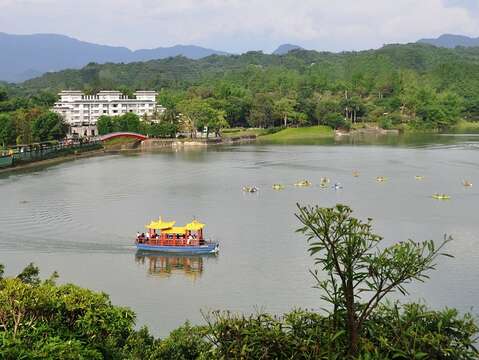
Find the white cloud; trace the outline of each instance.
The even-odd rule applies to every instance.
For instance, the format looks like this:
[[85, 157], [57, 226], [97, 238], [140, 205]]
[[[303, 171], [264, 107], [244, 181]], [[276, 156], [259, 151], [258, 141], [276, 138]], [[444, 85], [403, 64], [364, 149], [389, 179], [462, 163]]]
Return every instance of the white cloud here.
[[422, 37], [434, 36], [447, 32], [479, 35], [478, 14], [469, 6], [476, 3], [469, 0], [339, 0], [333, 2], [329, 0], [139, 0], [0, 0], [0, 31], [25, 33], [40, 32], [64, 33], [89, 41], [128, 46], [132, 48], [166, 46], [178, 43], [192, 43], [237, 52], [253, 49], [271, 50], [281, 43], [288, 42], [323, 50], [357, 49], [378, 47], [385, 43], [414, 41]]

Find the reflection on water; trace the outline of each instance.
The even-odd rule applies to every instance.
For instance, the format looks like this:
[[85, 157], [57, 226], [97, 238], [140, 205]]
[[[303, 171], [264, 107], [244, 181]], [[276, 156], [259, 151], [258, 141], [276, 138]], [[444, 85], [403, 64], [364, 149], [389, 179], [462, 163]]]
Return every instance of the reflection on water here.
[[153, 254], [140, 251], [136, 253], [135, 258], [136, 263], [146, 266], [148, 275], [157, 276], [163, 278], [168, 278], [174, 275], [181, 275], [195, 280], [200, 277], [204, 269], [204, 258], [208, 257], [211, 258], [216, 258], [216, 254], [204, 255], [186, 255], [174, 254], [176, 255], [168, 254]]
[[366, 132], [347, 135], [306, 140], [302, 139], [284, 140], [268, 140], [258, 139], [258, 143], [263, 144], [277, 144], [300, 145], [319, 145], [323, 146], [336, 145], [375, 145], [401, 147], [430, 147], [435, 145], [444, 146], [456, 146], [460, 142], [461, 147], [465, 145], [470, 144], [477, 148], [477, 142], [479, 135], [474, 133], [470, 134], [440, 134], [416, 132], [401, 134]]

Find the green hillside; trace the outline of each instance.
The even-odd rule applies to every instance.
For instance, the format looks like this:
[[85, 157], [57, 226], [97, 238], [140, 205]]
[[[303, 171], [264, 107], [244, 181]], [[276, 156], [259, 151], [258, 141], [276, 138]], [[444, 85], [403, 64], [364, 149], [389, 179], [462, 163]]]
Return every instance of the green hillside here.
[[[446, 129], [455, 125], [461, 118], [469, 121], [479, 119], [479, 48], [466, 48], [446, 49], [423, 44], [389, 45], [377, 50], [336, 53], [296, 50], [282, 56], [251, 52], [242, 55], [212, 56], [198, 60], [181, 57], [125, 64], [90, 64], [79, 70], [68, 70], [46, 74], [18, 85], [0, 85], [0, 112], [14, 113], [19, 110], [50, 106], [54, 101], [56, 93], [63, 89], [79, 89], [89, 93], [104, 89], [118, 89], [129, 95], [136, 89], [153, 89], [159, 92], [158, 101], [169, 109], [166, 115], [169, 122], [189, 123], [185, 131], [206, 125], [213, 130], [222, 127], [255, 127], [327, 125], [334, 128], [347, 128], [357, 122], [376, 122], [384, 128], [407, 127], [426, 129]], [[184, 115], [183, 122], [178, 115]]]

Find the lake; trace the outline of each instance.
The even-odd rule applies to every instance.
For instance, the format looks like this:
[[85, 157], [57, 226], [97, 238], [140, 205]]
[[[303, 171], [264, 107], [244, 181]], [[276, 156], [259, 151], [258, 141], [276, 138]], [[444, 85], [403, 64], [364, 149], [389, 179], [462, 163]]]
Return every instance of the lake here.
[[[44, 277], [58, 270], [61, 283], [70, 282], [110, 294], [113, 303], [130, 307], [138, 314], [138, 325], [147, 324], [156, 335], [164, 336], [187, 320], [202, 323], [202, 311], [226, 309], [238, 312], [267, 311], [279, 314], [298, 307], [318, 310], [322, 305], [309, 270], [312, 266], [305, 239], [294, 231], [300, 226], [294, 215], [297, 203], [328, 206], [341, 202], [352, 207], [357, 217], [374, 219], [374, 231], [384, 236], [386, 244], [407, 239], [441, 241], [446, 233], [455, 237], [446, 250], [456, 258], [442, 258], [430, 281], [409, 286], [412, 295], [403, 301], [422, 299], [435, 308], [449, 306], [476, 313], [479, 300], [479, 139], [476, 135], [398, 137], [320, 142], [306, 145], [256, 144], [175, 152], [137, 153], [81, 159], [42, 169], [0, 177], [0, 263], [5, 263], [7, 275], [15, 274], [31, 261], [39, 266]], [[144, 256], [136, 253], [133, 243], [136, 231], [144, 231], [144, 225], [161, 215], [165, 219], [182, 224], [196, 218], [207, 224], [207, 237], [220, 242], [220, 255], [187, 257], [162, 255]], [[340, 190], [319, 188], [320, 177], [327, 177], [343, 186]], [[451, 201], [440, 201], [430, 198], [435, 191], [451, 195]], [[300, 179], [308, 179], [314, 184], [306, 189], [292, 186]], [[261, 189], [255, 194], [241, 192], [244, 185], [256, 185]], [[272, 183], [286, 184], [284, 191], [273, 191]], [[466, 189], [461, 182], [467, 178], [474, 186]], [[376, 176], [387, 176], [387, 181], [378, 184]], [[352, 177], [352, 171], [359, 171], [360, 177]], [[425, 176], [422, 181], [415, 180], [416, 175]]]

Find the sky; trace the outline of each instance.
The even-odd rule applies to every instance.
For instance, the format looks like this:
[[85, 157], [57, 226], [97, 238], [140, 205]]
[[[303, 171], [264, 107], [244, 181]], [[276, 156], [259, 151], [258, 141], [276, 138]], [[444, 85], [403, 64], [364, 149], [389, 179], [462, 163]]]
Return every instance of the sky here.
[[71, 36], [84, 41], [110, 45], [125, 46], [132, 49], [149, 48], [179, 44], [192, 44], [235, 53], [240, 53], [250, 50], [272, 51], [279, 45], [285, 43], [296, 44], [308, 49], [335, 51], [377, 48], [384, 44], [414, 42], [420, 38], [435, 37], [444, 33], [462, 34], [477, 37], [479, 33], [479, 0], [0, 0], [0, 32], [19, 34], [44, 33], [56, 33]]

